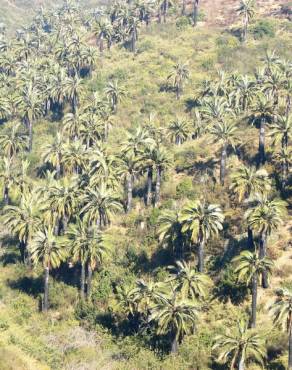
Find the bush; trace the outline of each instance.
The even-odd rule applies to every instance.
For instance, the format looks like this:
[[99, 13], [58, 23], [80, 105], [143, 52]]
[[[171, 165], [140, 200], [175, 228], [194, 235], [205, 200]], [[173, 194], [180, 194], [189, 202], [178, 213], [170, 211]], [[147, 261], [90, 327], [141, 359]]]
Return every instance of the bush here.
[[255, 39], [260, 39], [264, 37], [274, 37], [275, 35], [275, 27], [273, 23], [271, 21], [267, 20], [260, 20], [252, 29], [251, 31]]
[[188, 177], [184, 179], [177, 185], [176, 190], [176, 194], [177, 198], [192, 198], [194, 195], [194, 191], [192, 179], [189, 177]]
[[191, 21], [189, 17], [183, 16], [184, 17], [180, 17], [176, 22], [176, 27], [179, 29], [184, 29], [189, 26], [191, 25]]

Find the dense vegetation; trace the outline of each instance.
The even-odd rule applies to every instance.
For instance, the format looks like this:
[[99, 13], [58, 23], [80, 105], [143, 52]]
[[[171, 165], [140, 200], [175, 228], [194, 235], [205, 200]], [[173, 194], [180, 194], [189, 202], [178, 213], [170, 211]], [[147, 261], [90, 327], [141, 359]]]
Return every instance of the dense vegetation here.
[[12, 38], [1, 25], [0, 48], [0, 177], [3, 196], [1, 205], [0, 324], [0, 368], [7, 369], [213, 369], [292, 369], [292, 315], [291, 222], [289, 218], [291, 203], [292, 64], [289, 55], [292, 28], [287, 16], [288, 3], [279, 8], [280, 17], [262, 16], [256, 2], [249, 0], [236, 2], [236, 23], [219, 27], [210, 23], [198, 0], [179, 3], [167, 0], [154, 2], [150, 1], [119, 2], [92, 11], [68, 0], [56, 10], [40, 10], [29, 27], [19, 29]]

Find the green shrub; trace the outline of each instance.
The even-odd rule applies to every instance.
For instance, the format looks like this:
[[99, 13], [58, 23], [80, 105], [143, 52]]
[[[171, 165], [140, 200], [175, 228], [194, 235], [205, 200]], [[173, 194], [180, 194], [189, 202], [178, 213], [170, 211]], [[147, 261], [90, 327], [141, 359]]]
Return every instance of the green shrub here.
[[189, 17], [183, 16], [184, 17], [180, 17], [176, 22], [176, 27], [179, 29], [184, 29], [191, 25], [191, 21]]
[[149, 40], [144, 40], [146, 41], [143, 41], [138, 44], [138, 48], [137, 52], [138, 54], [149, 51], [154, 49], [154, 47], [153, 43]]
[[177, 185], [176, 190], [176, 194], [177, 198], [192, 198], [194, 195], [194, 191], [192, 179], [189, 177], [188, 177], [184, 179]]
[[275, 35], [275, 28], [274, 23], [268, 20], [259, 20], [256, 25], [251, 29], [251, 33], [252, 33], [255, 39], [260, 39], [264, 37], [274, 37]]
[[56, 309], [60, 309], [68, 307], [69, 305], [73, 305], [76, 303], [78, 295], [76, 288], [69, 286], [66, 284], [62, 282], [58, 282], [52, 281], [51, 285], [50, 286], [49, 297], [49, 301], [50, 307]]

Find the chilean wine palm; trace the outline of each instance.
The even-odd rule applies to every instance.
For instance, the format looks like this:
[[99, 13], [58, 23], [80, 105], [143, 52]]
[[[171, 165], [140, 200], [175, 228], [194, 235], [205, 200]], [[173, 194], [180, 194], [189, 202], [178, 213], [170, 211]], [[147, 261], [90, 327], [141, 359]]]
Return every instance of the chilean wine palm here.
[[239, 14], [243, 17], [243, 41], [246, 41], [247, 39], [248, 31], [248, 27], [250, 22], [253, 18], [255, 13], [255, 1], [253, 0], [241, 0], [240, 6], [237, 10]]
[[180, 99], [182, 92], [183, 92], [184, 84], [189, 80], [190, 76], [189, 69], [187, 65], [188, 64], [178, 63], [173, 66], [173, 70], [172, 71], [168, 77], [168, 79], [172, 84], [172, 85], [175, 90], [177, 99]]
[[14, 122], [11, 130], [5, 134], [1, 134], [0, 137], [0, 145], [4, 153], [7, 157], [11, 159], [15, 157], [17, 153], [22, 152], [26, 149], [27, 149], [27, 136], [22, 133], [20, 129], [20, 123], [16, 122]]

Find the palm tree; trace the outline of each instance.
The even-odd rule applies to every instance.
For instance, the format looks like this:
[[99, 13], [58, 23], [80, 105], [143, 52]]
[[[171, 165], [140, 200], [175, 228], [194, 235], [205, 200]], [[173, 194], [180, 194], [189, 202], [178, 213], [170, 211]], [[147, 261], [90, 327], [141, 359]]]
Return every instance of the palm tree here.
[[56, 174], [58, 179], [60, 178], [62, 173], [63, 173], [62, 164], [64, 154], [65, 150], [63, 137], [62, 137], [61, 133], [58, 132], [56, 136], [55, 141], [52, 143], [47, 144], [43, 149], [42, 157], [44, 161], [50, 163], [54, 166], [56, 170]]
[[193, 25], [196, 26], [198, 21], [199, 10], [199, 6], [200, 0], [193, 0], [193, 12], [192, 16], [193, 20]]
[[81, 79], [76, 75], [72, 76], [74, 77], [68, 77], [64, 80], [63, 87], [63, 92], [71, 104], [72, 109], [72, 113], [75, 114], [77, 110], [79, 105], [80, 97], [82, 95], [84, 87], [84, 83], [82, 79]]
[[47, 311], [49, 307], [49, 274], [51, 269], [59, 266], [61, 262], [65, 260], [66, 254], [66, 250], [60, 245], [55, 237], [51, 228], [48, 229], [44, 227], [43, 229], [38, 231], [34, 237], [32, 241], [31, 248], [31, 258], [35, 264], [42, 262], [45, 271], [44, 286], [44, 292], [43, 311]]
[[248, 31], [249, 22], [250, 23], [254, 16], [255, 12], [255, 1], [253, 0], [241, 0], [240, 6], [237, 10], [240, 16], [241, 15], [243, 18], [243, 38], [242, 36], [244, 43], [247, 39]]
[[202, 300], [206, 299], [209, 289], [211, 285], [211, 279], [206, 275], [199, 272], [189, 264], [182, 260], [176, 262], [176, 266], [169, 266], [170, 271], [176, 274], [169, 280], [175, 283], [175, 290], [181, 294], [183, 299], [189, 299], [193, 300], [193, 301], [197, 299]]
[[183, 88], [186, 81], [189, 80], [190, 74], [189, 75], [189, 70], [187, 64], [184, 64], [179, 62], [173, 66], [173, 70], [172, 71], [168, 77], [168, 80], [171, 81], [172, 85], [175, 90], [176, 94], [176, 98], [179, 100], [183, 91]]
[[190, 135], [190, 127], [189, 122], [186, 121], [182, 119], [177, 118], [169, 125], [168, 129], [170, 138], [176, 145], [181, 145], [183, 142], [187, 140]]
[[120, 86], [117, 80], [113, 80], [115, 81], [109, 81], [106, 87], [105, 88], [105, 93], [111, 106], [113, 113], [117, 112], [118, 105], [123, 99], [126, 95], [125, 89]]
[[186, 334], [191, 333], [195, 330], [198, 314], [198, 309], [195, 303], [187, 300], [178, 299], [175, 293], [172, 295], [174, 296], [166, 297], [155, 305], [152, 309], [149, 319], [150, 322], [154, 321], [157, 322], [158, 328], [158, 334], [169, 334], [171, 338], [171, 352], [175, 354], [178, 350], [178, 343], [182, 341], [183, 338]]
[[162, 176], [165, 171], [166, 170], [170, 167], [171, 163], [172, 163], [171, 158], [168, 152], [165, 148], [160, 148], [158, 147], [152, 150], [152, 159], [154, 166], [156, 170], [156, 178], [155, 193], [154, 206], [158, 206], [160, 202], [160, 195]]
[[266, 121], [274, 117], [274, 110], [273, 106], [271, 102], [266, 96], [261, 94], [262, 95], [259, 95], [257, 99], [257, 103], [254, 109], [254, 120], [258, 120], [260, 121], [259, 144], [259, 158], [258, 162], [260, 166], [264, 164], [266, 159], [265, 152], [265, 137]]
[[214, 139], [214, 142], [217, 142], [221, 144], [221, 150], [220, 173], [220, 182], [222, 186], [224, 185], [226, 169], [227, 151], [228, 145], [230, 145], [234, 148], [235, 146], [237, 126], [233, 123], [229, 123], [222, 121], [224, 122], [219, 122], [213, 126], [210, 130], [210, 132]]
[[83, 201], [84, 205], [80, 213], [84, 215], [85, 219], [92, 224], [96, 224], [99, 228], [107, 226], [110, 222], [114, 213], [122, 209], [121, 204], [118, 199], [117, 194], [110, 189], [104, 184], [101, 184], [98, 188], [94, 189], [88, 188], [85, 193]]
[[8, 205], [10, 201], [9, 194], [11, 186], [15, 181], [15, 178], [11, 159], [4, 157], [2, 161], [0, 163], [0, 178], [3, 182], [3, 195], [4, 205]]
[[128, 212], [130, 212], [132, 208], [133, 191], [133, 187], [135, 179], [138, 177], [141, 172], [141, 158], [137, 157], [130, 153], [126, 154], [125, 153], [122, 157], [121, 165], [119, 169], [119, 173], [121, 177], [121, 179], [125, 181], [127, 195], [126, 210]]
[[[259, 258], [262, 259], [267, 256], [267, 244], [268, 236], [282, 224], [284, 217], [286, 213], [286, 203], [279, 199], [268, 200], [266, 196], [262, 196], [258, 195], [255, 199], [255, 203], [246, 213], [247, 222], [251, 229], [259, 233], [260, 237], [259, 250]], [[263, 287], [266, 288], [268, 287], [268, 283], [267, 274], [263, 271]]]
[[128, 32], [130, 36], [131, 46], [131, 50], [134, 54], [136, 51], [136, 43], [138, 39], [138, 31], [140, 24], [139, 18], [138, 18], [135, 16], [130, 16], [128, 19], [128, 27], [127, 32]]
[[112, 42], [113, 32], [113, 28], [111, 24], [107, 19], [103, 18], [96, 23], [93, 28], [93, 32], [96, 37], [96, 41], [98, 46], [99, 46], [99, 51], [102, 53], [104, 49], [104, 39], [107, 43], [108, 50], [110, 47]]
[[164, 296], [166, 292], [166, 288], [164, 284], [159, 282], [155, 282], [151, 280], [146, 281], [142, 279], [136, 280], [136, 287], [132, 291], [133, 299], [136, 304], [136, 308], [139, 313], [143, 314], [147, 317], [149, 315], [151, 306], [159, 302], [164, 299]]
[[258, 287], [258, 281], [260, 276], [264, 271], [267, 275], [268, 278], [271, 273], [273, 266], [273, 261], [267, 257], [260, 259], [257, 253], [253, 253], [247, 250], [240, 253], [241, 254], [233, 259], [233, 263], [235, 264], [235, 268], [234, 272], [238, 275], [238, 280], [246, 283], [247, 285], [252, 284], [252, 296], [251, 319], [251, 328], [255, 328], [256, 324], [257, 301]]
[[236, 368], [239, 370], [245, 370], [245, 365], [248, 360], [252, 360], [262, 365], [263, 365], [263, 361], [266, 356], [265, 340], [264, 337], [248, 327], [247, 323], [242, 320], [238, 322], [236, 331], [226, 328], [226, 334], [218, 335], [215, 339], [215, 343], [213, 347], [215, 351], [219, 350], [218, 361], [227, 364], [230, 360], [230, 370], [234, 370]]
[[200, 273], [204, 272], [204, 247], [209, 238], [213, 236], [213, 235], [217, 235], [219, 231], [223, 229], [224, 216], [221, 209], [218, 205], [212, 204], [203, 203], [199, 201], [194, 201], [182, 209], [180, 221], [183, 223], [182, 233], [190, 232], [192, 241], [198, 244], [199, 247], [198, 252], [198, 270]]
[[84, 168], [87, 157], [87, 154], [85, 146], [79, 141], [75, 141], [71, 143], [67, 143], [64, 147], [64, 153], [61, 164], [63, 164], [65, 171], [70, 173], [79, 174]]
[[27, 149], [27, 136], [23, 134], [20, 130], [20, 123], [18, 122], [13, 122], [13, 125], [11, 130], [5, 134], [1, 134], [0, 137], [0, 146], [1, 146], [4, 153], [7, 157], [11, 159], [15, 157], [17, 153], [22, 152], [26, 149]]
[[[245, 204], [249, 198], [256, 194], [266, 194], [270, 191], [271, 187], [271, 182], [268, 174], [265, 169], [260, 169], [258, 170], [254, 167], [249, 167], [242, 165], [239, 169], [234, 172], [231, 176], [232, 183], [230, 188], [236, 193], [238, 197], [238, 201], [241, 203], [243, 200]], [[253, 247], [253, 234], [252, 230], [248, 224], [248, 246], [251, 250]]]
[[290, 137], [291, 139], [292, 133], [292, 115], [278, 115], [275, 121], [269, 125], [270, 133], [270, 135], [273, 139], [273, 144], [276, 145], [280, 143], [281, 143], [282, 150], [283, 149], [287, 149], [289, 142]]
[[174, 255], [175, 255], [180, 259], [182, 259], [183, 255], [184, 246], [186, 241], [184, 235], [182, 231], [182, 224], [180, 221], [180, 213], [176, 210], [163, 210], [158, 219], [158, 235], [160, 240], [164, 244], [172, 247]]
[[42, 210], [42, 206], [40, 202], [38, 194], [34, 193], [23, 193], [19, 206], [7, 206], [4, 208], [3, 223], [13, 234], [17, 236], [20, 243], [20, 250], [22, 261], [30, 264], [30, 253], [31, 243], [32, 239], [36, 232], [40, 229], [41, 225], [41, 221], [40, 214]]
[[274, 318], [274, 323], [282, 327], [283, 331], [287, 331], [288, 335], [288, 346], [289, 350], [288, 359], [288, 369], [291, 370], [292, 368], [292, 291], [289, 289], [283, 289], [278, 292], [278, 296], [273, 304], [270, 308], [270, 310]]

